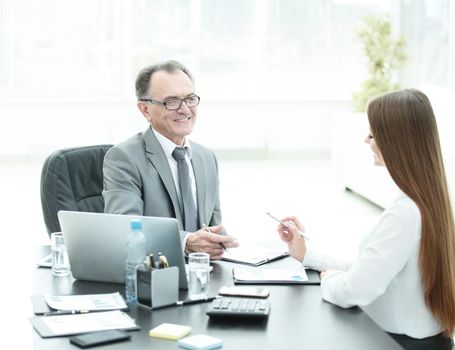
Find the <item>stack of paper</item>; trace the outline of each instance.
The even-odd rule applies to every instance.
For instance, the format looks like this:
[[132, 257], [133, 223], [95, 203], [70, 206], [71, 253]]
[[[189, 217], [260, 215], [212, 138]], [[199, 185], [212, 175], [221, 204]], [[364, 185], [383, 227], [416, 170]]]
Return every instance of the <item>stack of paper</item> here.
[[127, 307], [125, 301], [118, 291], [117, 293], [99, 294], [75, 295], [67, 295], [63, 296], [55, 295], [44, 295], [45, 300], [49, 307], [56, 310], [82, 310], [93, 311], [116, 310], [126, 309]]
[[[120, 310], [127, 309], [127, 306], [122, 296], [118, 293], [78, 295], [67, 295], [63, 296], [55, 295], [33, 296], [32, 301], [34, 305], [35, 313], [43, 315], [30, 318], [31, 323], [42, 337], [50, 337], [83, 333], [88, 332], [115, 329], [123, 329], [130, 330], [139, 328], [129, 316]], [[40, 312], [37, 312], [36, 304]], [[44, 307], [48, 309], [43, 311]]]
[[34, 317], [30, 319], [31, 322], [40, 335], [45, 338], [66, 335], [77, 334], [89, 332], [113, 329], [123, 329], [128, 330], [139, 329], [132, 318], [122, 311], [116, 310], [115, 311], [97, 312], [93, 312], [82, 314], [69, 315], [49, 316]]

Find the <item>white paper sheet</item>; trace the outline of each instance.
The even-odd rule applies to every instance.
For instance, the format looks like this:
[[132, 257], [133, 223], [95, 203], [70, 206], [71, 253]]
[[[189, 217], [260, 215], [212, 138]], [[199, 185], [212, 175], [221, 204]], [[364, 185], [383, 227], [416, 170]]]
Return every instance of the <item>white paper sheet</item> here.
[[119, 310], [114, 311], [96, 312], [73, 315], [49, 316], [39, 317], [40, 321], [46, 326], [53, 336], [90, 332], [95, 331], [113, 329], [133, 329], [137, 327], [134, 321], [130, 316]]
[[240, 269], [236, 268], [232, 270], [235, 281], [245, 281], [272, 282], [295, 283], [308, 281], [308, 277], [304, 268], [294, 269]]
[[100, 294], [74, 295], [50, 295], [48, 294], [44, 295], [46, 302], [50, 308], [58, 310], [66, 310], [70, 311], [75, 310], [100, 311], [105, 310], [111, 310], [126, 309], [127, 306], [122, 296], [117, 291], [116, 293]]

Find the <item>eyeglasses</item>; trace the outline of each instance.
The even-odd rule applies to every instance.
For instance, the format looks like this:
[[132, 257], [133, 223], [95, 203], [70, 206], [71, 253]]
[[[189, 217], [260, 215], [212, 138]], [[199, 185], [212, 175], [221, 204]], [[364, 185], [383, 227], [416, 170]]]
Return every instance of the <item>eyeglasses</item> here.
[[192, 108], [197, 106], [198, 105], [200, 101], [200, 97], [196, 95], [192, 95], [186, 97], [182, 99], [176, 98], [172, 98], [165, 101], [159, 101], [147, 98], [143, 98], [139, 99], [140, 101], [149, 102], [155, 104], [161, 105], [162, 106], [168, 110], [176, 110], [180, 109], [183, 102], [185, 102], [185, 103], [188, 108]]

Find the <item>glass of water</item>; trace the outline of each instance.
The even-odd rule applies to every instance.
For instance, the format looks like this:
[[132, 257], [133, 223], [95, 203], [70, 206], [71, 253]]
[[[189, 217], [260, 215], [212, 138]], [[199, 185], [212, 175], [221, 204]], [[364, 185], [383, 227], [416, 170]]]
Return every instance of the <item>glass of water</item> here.
[[209, 266], [210, 258], [209, 254], [205, 253], [190, 253], [189, 256], [189, 295], [190, 299], [200, 299], [207, 298], [210, 285], [210, 275]]
[[52, 272], [54, 276], [65, 276], [69, 275], [70, 271], [70, 266], [68, 256], [64, 242], [63, 234], [60, 232], [55, 232], [51, 234], [52, 263]]

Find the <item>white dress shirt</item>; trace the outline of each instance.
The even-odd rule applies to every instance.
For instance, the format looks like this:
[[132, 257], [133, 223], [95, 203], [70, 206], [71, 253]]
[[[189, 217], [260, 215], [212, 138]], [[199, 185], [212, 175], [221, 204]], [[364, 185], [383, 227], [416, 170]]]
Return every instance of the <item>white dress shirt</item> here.
[[[177, 147], [182, 147], [182, 146], [176, 144], [152, 128], [152, 129], [164, 152], [168, 161], [169, 165], [172, 175], [179, 200], [181, 200], [180, 188], [179, 184], [177, 162], [172, 156], [173, 151]], [[185, 154], [185, 159], [188, 165], [192, 192], [196, 210], [197, 210], [196, 187], [195, 178], [192, 165], [191, 160], [192, 153], [190, 144], [188, 138], [186, 138], [183, 146], [188, 148], [188, 150]], [[182, 247], [184, 253], [185, 251], [186, 243], [189, 233], [187, 233], [182, 241]]]
[[177, 162], [172, 156], [173, 151], [177, 147], [186, 147], [187, 151], [185, 154], [185, 159], [189, 169], [189, 173], [191, 184], [192, 193], [195, 206], [197, 209], [197, 205], [196, 194], [197, 196], [195, 178], [191, 161], [192, 153], [191, 147], [188, 138], [186, 138], [183, 146], [178, 145], [159, 133], [159, 132], [152, 128], [152, 130], [160, 143], [165, 154], [167, 158], [174, 182], [179, 199], [181, 200], [180, 188], [179, 184]]
[[425, 304], [419, 266], [419, 252], [421, 232], [421, 218], [419, 209], [411, 199], [403, 194], [381, 215], [378, 225], [362, 240], [359, 249], [359, 256], [357, 261], [352, 263], [336, 260], [308, 248], [303, 262], [304, 266], [319, 270], [334, 269], [339, 271], [329, 274], [322, 279], [321, 286], [323, 299], [344, 308], [358, 306], [385, 331], [417, 338], [429, 337], [440, 333], [441, 329], [430, 311]]

